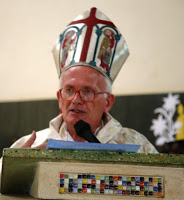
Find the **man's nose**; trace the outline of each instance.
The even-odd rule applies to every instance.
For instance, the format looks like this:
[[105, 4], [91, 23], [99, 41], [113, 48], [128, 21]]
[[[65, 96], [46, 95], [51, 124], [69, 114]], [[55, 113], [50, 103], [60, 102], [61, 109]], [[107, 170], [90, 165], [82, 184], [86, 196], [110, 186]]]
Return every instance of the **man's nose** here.
[[80, 95], [79, 91], [77, 92], [76, 92], [72, 101], [74, 103], [78, 104], [82, 104], [83, 102], [83, 101]]

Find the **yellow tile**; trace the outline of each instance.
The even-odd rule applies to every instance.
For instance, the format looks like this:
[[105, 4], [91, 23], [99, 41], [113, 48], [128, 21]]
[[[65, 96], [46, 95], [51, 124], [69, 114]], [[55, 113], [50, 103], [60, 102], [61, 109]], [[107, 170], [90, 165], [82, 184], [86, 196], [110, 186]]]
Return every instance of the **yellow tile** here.
[[157, 178], [153, 178], [153, 182], [157, 182]]
[[87, 184], [87, 179], [83, 179], [82, 182], [83, 184]]
[[60, 194], [64, 193], [64, 188], [59, 188], [59, 193], [62, 193]]
[[118, 190], [122, 190], [123, 189], [122, 185], [118, 185]]

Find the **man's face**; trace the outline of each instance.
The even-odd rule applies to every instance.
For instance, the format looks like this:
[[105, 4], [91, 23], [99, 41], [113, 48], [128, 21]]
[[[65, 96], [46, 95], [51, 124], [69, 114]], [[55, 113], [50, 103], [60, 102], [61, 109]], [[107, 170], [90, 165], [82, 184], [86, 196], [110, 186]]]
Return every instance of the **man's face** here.
[[[109, 111], [114, 101], [114, 96], [109, 94], [105, 97], [104, 98], [104, 94], [96, 94], [93, 101], [91, 102], [86, 102], [82, 100], [79, 94], [80, 93], [76, 93], [72, 101], [67, 101], [62, 99], [60, 95], [58, 95], [58, 99], [60, 108], [62, 110], [63, 116], [64, 121], [66, 122], [68, 127], [73, 127], [76, 122], [80, 120], [82, 120], [90, 124], [91, 128], [92, 128], [93, 132], [100, 126], [101, 120], [103, 113], [105, 113]], [[75, 88], [76, 90], [77, 91], [81, 89], [90, 89], [95, 91], [96, 92], [105, 92], [105, 87], [106, 85], [104, 76], [99, 72], [91, 68], [87, 67], [86, 67], [76, 66], [78, 67], [73, 67], [64, 72], [62, 76], [62, 88]]]

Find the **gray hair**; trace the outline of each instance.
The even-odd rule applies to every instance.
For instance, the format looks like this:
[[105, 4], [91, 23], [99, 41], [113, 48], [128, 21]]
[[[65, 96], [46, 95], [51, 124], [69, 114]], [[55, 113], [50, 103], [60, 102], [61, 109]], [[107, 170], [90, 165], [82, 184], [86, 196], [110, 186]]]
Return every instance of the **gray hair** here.
[[110, 80], [109, 79], [105, 77], [105, 84], [106, 82], [105, 90], [106, 92], [112, 94], [112, 84]]
[[[105, 84], [105, 92], [112, 94], [112, 83], [109, 79], [104, 76]], [[62, 87], [62, 75], [61, 75], [59, 80], [59, 84], [58, 89], [60, 90]]]

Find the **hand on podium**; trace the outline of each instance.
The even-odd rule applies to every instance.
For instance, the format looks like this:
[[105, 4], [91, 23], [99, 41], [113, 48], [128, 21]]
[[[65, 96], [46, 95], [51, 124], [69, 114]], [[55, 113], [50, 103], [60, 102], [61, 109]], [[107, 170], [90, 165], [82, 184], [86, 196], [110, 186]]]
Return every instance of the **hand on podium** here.
[[47, 143], [47, 142], [42, 143], [42, 144], [35, 147], [31, 147], [34, 142], [36, 139], [36, 133], [37, 132], [33, 131], [30, 138], [21, 146], [21, 148], [25, 148], [36, 149], [46, 149]]

